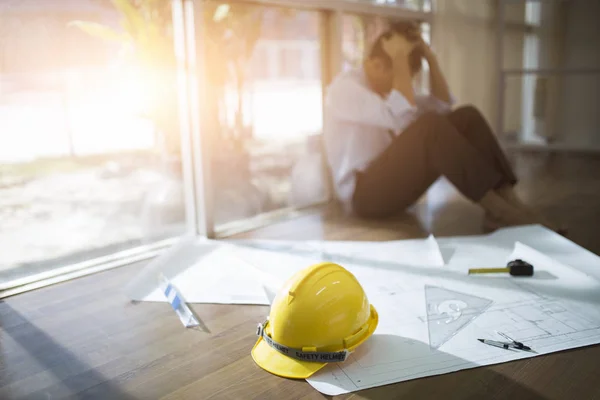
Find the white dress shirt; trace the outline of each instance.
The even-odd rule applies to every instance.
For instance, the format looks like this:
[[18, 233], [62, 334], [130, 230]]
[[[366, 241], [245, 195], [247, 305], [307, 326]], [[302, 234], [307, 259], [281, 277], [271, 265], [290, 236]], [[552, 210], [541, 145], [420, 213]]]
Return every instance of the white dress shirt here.
[[369, 88], [363, 68], [343, 72], [337, 76], [327, 89], [325, 101], [324, 136], [326, 153], [333, 177], [337, 198], [348, 207], [355, 190], [355, 171], [362, 171], [385, 150], [392, 140], [390, 132], [397, 136], [422, 113], [428, 111], [444, 113], [450, 110], [454, 101], [449, 104], [429, 95], [415, 95], [415, 107], [398, 91], [392, 90], [385, 100]]

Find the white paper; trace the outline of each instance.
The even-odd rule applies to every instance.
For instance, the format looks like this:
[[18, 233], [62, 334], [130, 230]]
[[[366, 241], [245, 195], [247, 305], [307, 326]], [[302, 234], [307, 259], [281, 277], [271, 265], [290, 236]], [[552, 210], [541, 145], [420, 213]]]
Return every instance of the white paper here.
[[555, 232], [538, 225], [503, 229], [496, 232], [490, 237], [497, 243], [511, 244], [517, 241], [532, 248], [563, 265], [569, 265], [591, 277], [600, 280], [600, 258], [595, 254], [560, 235]]
[[[520, 257], [534, 264], [539, 279], [489, 275], [470, 276], [466, 274], [466, 266], [450, 271], [439, 269], [437, 274], [427, 268], [427, 274], [418, 274], [411, 270], [387, 270], [349, 265], [350, 270], [357, 276], [379, 314], [380, 323], [374, 335], [350, 357], [349, 361], [328, 366], [307, 380], [310, 384], [325, 395], [336, 395], [417, 378], [514, 360], [582, 346], [600, 343], [600, 283], [577, 269], [561, 263], [522, 243], [517, 243], [502, 261]], [[491, 300], [492, 305], [460, 329], [438, 349], [430, 348], [424, 290], [427, 284], [450, 291]], [[501, 349], [482, 344], [476, 339], [481, 338], [505, 341], [496, 331], [502, 332], [532, 347], [537, 353], [524, 352]], [[448, 304], [456, 301], [449, 297]], [[600, 265], [596, 256], [595, 265]]]
[[[307, 381], [318, 390], [330, 396], [416, 378], [509, 361], [600, 342], [600, 291], [600, 284], [590, 276], [600, 269], [600, 258], [558, 235], [539, 226], [505, 229], [492, 235], [438, 238], [439, 253], [446, 253], [445, 266], [415, 264], [415, 254], [423, 253], [428, 248], [422, 239], [407, 245], [401, 242], [327, 242], [289, 243], [289, 250], [306, 256], [305, 262], [297, 255], [268, 256], [264, 250], [255, 250], [253, 262], [262, 262], [260, 267], [282, 277], [322, 257], [337, 260], [357, 276], [379, 314], [380, 322], [374, 336], [356, 351], [348, 362], [328, 366]], [[458, 298], [488, 300], [475, 318], [458, 324], [456, 331], [451, 330], [439, 348], [431, 348], [424, 288], [428, 285], [456, 295], [443, 304], [450, 313]], [[535, 265], [535, 276], [527, 278], [512, 277], [508, 274], [486, 275], [467, 275], [468, 268], [500, 267], [518, 257]], [[537, 353], [509, 351], [481, 344], [477, 338], [504, 340], [496, 331], [502, 332], [533, 347]], [[269, 241], [267, 248], [281, 248], [285, 242]], [[399, 249], [413, 246], [410, 256], [403, 257]], [[287, 266], [282, 270], [277, 265], [278, 261]], [[385, 262], [363, 262], [369, 259]]]
[[174, 284], [189, 303], [246, 304], [270, 305], [269, 295], [265, 290], [264, 276], [260, 276], [239, 259], [230, 245], [214, 241], [196, 240], [186, 240], [167, 253], [150, 263], [126, 288], [126, 293], [132, 300], [165, 302], [166, 300], [156, 281], [157, 274], [161, 273]]
[[277, 252], [255, 248], [239, 246], [232, 249], [236, 257], [253, 273], [256, 278], [263, 279], [263, 283], [268, 287], [274, 290], [278, 290], [280, 286], [297, 272], [314, 264], [321, 262], [321, 258], [317, 255], [300, 256], [283, 252]]
[[[527, 226], [500, 230], [490, 235], [432, 238], [403, 241], [372, 242], [328, 241], [284, 241], [270, 240], [217, 242], [201, 241], [184, 243], [149, 265], [127, 288], [134, 299], [154, 300], [153, 288], [148, 286], [146, 277], [161, 271], [178, 286], [189, 302], [219, 302], [269, 304], [278, 288], [298, 270], [324, 260], [336, 261], [348, 269], [358, 278], [379, 314], [379, 325], [373, 336], [344, 363], [329, 365], [307, 381], [318, 390], [330, 396], [406, 380], [519, 359], [571, 348], [600, 343], [600, 258], [563, 237], [540, 226]], [[487, 275], [467, 275], [468, 268], [500, 267], [516, 257], [534, 264], [535, 276], [524, 278], [512, 277], [507, 274]], [[477, 338], [504, 340], [496, 331], [502, 332], [532, 347], [537, 353], [510, 351], [481, 344]], [[449, 296], [426, 305], [426, 293]], [[434, 316], [442, 315], [444, 324], [428, 321], [433, 309]], [[430, 346], [431, 337], [438, 339], [439, 346]]]
[[313, 249], [325, 257], [332, 255], [337, 256], [351, 257], [360, 259], [390, 263], [396, 263], [406, 265], [431, 266], [435, 266], [439, 267], [444, 265], [444, 259], [434, 236], [430, 235], [427, 239], [418, 239], [398, 241], [366, 242], [355, 242], [333, 241], [309, 242], [304, 250], [309, 250]]
[[[315, 257], [324, 252], [330, 254], [417, 266], [439, 266], [479, 268], [498, 266], [504, 266], [506, 260], [512, 251], [516, 242], [520, 242], [557, 261], [575, 268], [600, 280], [600, 266], [598, 256], [556, 233], [539, 225], [533, 225], [500, 229], [491, 234], [453, 237], [441, 237], [422, 239], [372, 242], [362, 241], [304, 241], [282, 240], [232, 240], [230, 243], [288, 252], [292, 254], [311, 254]], [[438, 252], [434, 251], [437, 246]]]
[[[184, 240], [146, 266], [126, 287], [126, 294], [134, 301], [166, 301], [156, 282], [157, 274], [162, 273], [176, 286], [189, 303], [248, 304], [270, 305], [280, 286], [296, 272], [313, 264], [324, 261], [326, 257], [342, 255], [347, 258], [362, 256], [373, 261], [388, 262], [393, 265], [401, 262], [414, 265], [440, 266], [444, 263], [435, 239], [432, 235], [426, 239], [386, 242], [361, 242], [362, 246], [354, 246], [354, 242], [335, 241], [331, 242], [315, 241], [288, 242], [268, 241], [239, 241], [240, 244], [249, 243], [253, 247], [232, 245], [238, 241], [217, 241], [189, 238]], [[278, 252], [262, 250], [262, 248], [286, 250]]]
[[275, 251], [292, 255], [308, 257], [318, 261], [330, 260], [342, 263], [350, 261], [355, 263], [357, 259], [364, 260], [362, 264], [374, 264], [381, 263], [418, 266], [423, 267], [440, 267], [445, 265], [445, 257], [434, 236], [430, 235], [427, 239], [418, 239], [374, 242], [358, 241], [295, 241], [273, 240], [234, 240], [229, 243], [252, 248]]

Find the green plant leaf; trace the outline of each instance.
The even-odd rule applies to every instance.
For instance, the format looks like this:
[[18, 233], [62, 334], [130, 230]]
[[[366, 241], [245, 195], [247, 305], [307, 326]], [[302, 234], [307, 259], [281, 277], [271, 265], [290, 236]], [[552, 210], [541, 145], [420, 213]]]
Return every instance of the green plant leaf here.
[[140, 41], [146, 41], [146, 22], [141, 12], [128, 0], [112, 0], [112, 2], [115, 7], [121, 14], [124, 18], [123, 23], [124, 28], [128, 31], [131, 36]]
[[221, 4], [217, 6], [215, 11], [214, 12], [213, 17], [213, 21], [218, 22], [226, 18], [230, 10], [230, 5], [225, 3], [226, 4]]
[[105, 40], [110, 41], [114, 41], [122, 43], [130, 40], [130, 37], [126, 34], [117, 31], [107, 26], [98, 23], [92, 22], [82, 21], [76, 20], [68, 23], [67, 27], [75, 27], [80, 29], [91, 36]]

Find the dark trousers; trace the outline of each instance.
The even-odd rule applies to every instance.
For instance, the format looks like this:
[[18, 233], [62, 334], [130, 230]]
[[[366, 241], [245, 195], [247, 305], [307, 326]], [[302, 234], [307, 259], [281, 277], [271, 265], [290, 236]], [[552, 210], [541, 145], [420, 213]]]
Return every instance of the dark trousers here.
[[517, 180], [488, 123], [478, 110], [472, 106], [460, 107], [448, 115], [428, 113], [421, 116], [392, 141], [388, 148], [363, 171], [357, 173], [356, 186], [352, 201], [354, 211], [360, 216], [373, 218], [390, 216], [404, 210], [418, 200], [440, 176], [446, 177], [461, 193], [474, 202], [479, 201], [488, 191], [504, 185], [514, 185]]

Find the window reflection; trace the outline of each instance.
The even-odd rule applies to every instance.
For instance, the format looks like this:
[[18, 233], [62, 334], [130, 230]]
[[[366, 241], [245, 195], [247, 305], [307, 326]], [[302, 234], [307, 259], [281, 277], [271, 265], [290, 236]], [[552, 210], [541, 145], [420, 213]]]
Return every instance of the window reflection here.
[[302, 11], [234, 3], [209, 2], [206, 25], [209, 46], [207, 55], [212, 102], [215, 109], [211, 126], [213, 187], [216, 225], [245, 218], [289, 206], [301, 206], [321, 201], [326, 198], [320, 147], [320, 136], [322, 125], [321, 63], [319, 37], [319, 16], [317, 12]]
[[[0, 199], [0, 283], [160, 239], [183, 233], [185, 222], [180, 173], [179, 136], [172, 56], [171, 17], [170, 2], [140, 0], [128, 14], [108, 1], [14, 1], [0, 3]], [[134, 26], [130, 23], [136, 18], [143, 23]]]

